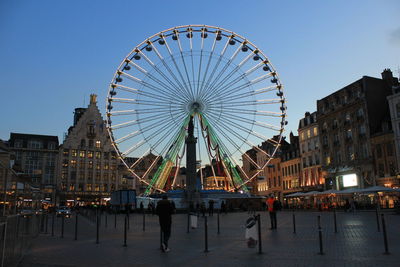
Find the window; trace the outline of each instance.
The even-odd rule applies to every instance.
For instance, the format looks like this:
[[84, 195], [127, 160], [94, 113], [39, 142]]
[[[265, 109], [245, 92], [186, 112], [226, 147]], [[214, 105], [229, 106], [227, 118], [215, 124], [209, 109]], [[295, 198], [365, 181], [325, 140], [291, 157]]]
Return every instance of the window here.
[[352, 122], [351, 121], [351, 117], [350, 113], [346, 113], [345, 118], [346, 123]]
[[300, 136], [301, 136], [301, 140], [304, 140], [305, 139], [304, 132], [302, 132]]
[[89, 161], [88, 166], [89, 169], [93, 169], [93, 161]]
[[84, 181], [85, 179], [85, 172], [84, 171], [80, 171], [79, 174], [79, 179], [80, 181]]
[[348, 155], [348, 159], [351, 161], [355, 159], [354, 150], [353, 151], [353, 146], [348, 146], [347, 149]]
[[85, 169], [85, 161], [84, 160], [80, 160], [79, 167], [81, 169]]
[[42, 149], [43, 147], [43, 143], [39, 140], [29, 140], [28, 143], [28, 148], [37, 149]]
[[23, 140], [17, 139], [16, 141], [15, 139], [14, 146], [16, 148], [22, 148], [23, 146]]
[[100, 159], [101, 157], [101, 152], [97, 151], [96, 150], [95, 155], [96, 159]]
[[364, 116], [364, 113], [362, 108], [359, 108], [357, 111], [357, 117], [359, 117], [359, 118]]
[[71, 163], [71, 168], [76, 168], [77, 166], [77, 161], [75, 160], [71, 160], [70, 165]]
[[311, 131], [309, 128], [307, 131], [307, 138], [311, 138]]
[[378, 166], [378, 176], [380, 177], [384, 177], [384, 165], [381, 163], [379, 163]]
[[368, 158], [369, 154], [368, 153], [368, 148], [366, 143], [365, 143], [361, 145], [361, 156], [364, 158]]
[[63, 162], [62, 167], [67, 168], [68, 166], [68, 159], [64, 159]]
[[342, 162], [340, 150], [336, 150], [335, 153], [335, 160], [337, 164], [341, 164]]
[[376, 147], [376, 152], [377, 158], [381, 158], [382, 156], [382, 149], [380, 144], [377, 144]]
[[53, 150], [57, 147], [56, 146], [55, 142], [49, 142], [48, 145], [48, 149]]
[[349, 128], [346, 132], [346, 138], [348, 139], [352, 139], [352, 130], [350, 129]]
[[365, 134], [366, 133], [366, 129], [365, 124], [361, 124], [359, 127], [359, 133], [361, 134]]
[[92, 139], [89, 139], [89, 148], [93, 148], [94, 142]]
[[323, 130], [326, 131], [328, 127], [327, 123], [325, 121], [323, 124]]
[[109, 168], [109, 164], [110, 163], [106, 162], [104, 164], [104, 170], [108, 170]]
[[79, 154], [80, 158], [84, 158], [85, 156], [85, 150], [80, 150]]
[[86, 184], [86, 191], [92, 191], [92, 184]]
[[314, 136], [317, 136], [318, 134], [318, 129], [319, 128], [315, 127], [314, 126], [313, 131]]
[[96, 148], [101, 148], [101, 142], [102, 141], [98, 140], [96, 142], [96, 146], [95, 144]]
[[81, 139], [81, 145], [79, 146], [84, 147], [86, 146], [86, 140], [85, 139]]
[[93, 158], [93, 151], [88, 151], [87, 154], [88, 159], [89, 158]]
[[63, 151], [63, 155], [66, 157], [70, 156], [69, 155], [69, 149], [64, 149]]
[[72, 149], [71, 152], [71, 156], [73, 157], [77, 157], [77, 150], [76, 149]]
[[386, 146], [387, 156], [393, 156], [393, 148], [392, 143], [387, 143]]
[[338, 120], [334, 119], [333, 124], [333, 129], [339, 128], [338, 127], [339, 125]]
[[105, 160], [109, 160], [109, 152], [104, 152], [104, 158]]

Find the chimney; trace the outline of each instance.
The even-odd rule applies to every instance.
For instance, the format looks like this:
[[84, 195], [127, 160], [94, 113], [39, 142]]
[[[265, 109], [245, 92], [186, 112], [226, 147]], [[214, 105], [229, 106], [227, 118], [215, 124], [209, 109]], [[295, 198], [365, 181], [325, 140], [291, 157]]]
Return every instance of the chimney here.
[[381, 74], [383, 80], [387, 82], [389, 86], [392, 86], [394, 82], [394, 80], [392, 72], [390, 69], [384, 69], [384, 70]]
[[97, 102], [97, 95], [95, 94], [91, 94], [90, 97], [90, 104], [96, 104]]

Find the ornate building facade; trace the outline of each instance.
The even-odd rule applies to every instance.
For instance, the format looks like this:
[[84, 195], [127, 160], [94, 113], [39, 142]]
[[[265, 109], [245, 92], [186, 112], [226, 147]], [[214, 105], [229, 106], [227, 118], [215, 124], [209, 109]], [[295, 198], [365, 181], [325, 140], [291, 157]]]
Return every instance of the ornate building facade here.
[[121, 164], [114, 149], [111, 144], [110, 139], [105, 127], [104, 121], [97, 106], [96, 95], [92, 94], [90, 97], [90, 102], [87, 108], [79, 108], [75, 109], [73, 126], [68, 129], [68, 134], [60, 147], [59, 154], [59, 178], [57, 182], [57, 190], [60, 203], [73, 202], [89, 203], [94, 202], [98, 203], [103, 201], [109, 197], [112, 191], [120, 189], [136, 189], [135, 179], [132, 180], [125, 166]]

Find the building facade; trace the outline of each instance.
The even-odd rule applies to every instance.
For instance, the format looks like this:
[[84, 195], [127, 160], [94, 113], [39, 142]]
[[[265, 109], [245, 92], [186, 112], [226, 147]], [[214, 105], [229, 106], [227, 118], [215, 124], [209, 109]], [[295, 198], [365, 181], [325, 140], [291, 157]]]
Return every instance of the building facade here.
[[396, 157], [397, 167], [397, 173], [399, 173], [400, 171], [400, 86], [398, 81], [394, 77], [393, 79], [393, 83], [391, 84], [392, 88], [392, 94], [387, 97], [388, 102], [390, 111], [391, 122], [394, 136], [395, 146]]
[[340, 190], [345, 188], [352, 187], [364, 188], [376, 184], [374, 172], [374, 166], [371, 143], [371, 136], [382, 131], [383, 124], [381, 122], [389, 115], [389, 110], [386, 98], [391, 94], [391, 88], [387, 82], [393, 78], [387, 69], [382, 74], [382, 79], [365, 76], [358, 80], [326, 97], [317, 101], [317, 120], [320, 131], [321, 156], [322, 166], [327, 175], [325, 183], [326, 189], [336, 189]]
[[310, 113], [306, 111], [305, 117], [300, 120], [298, 129], [299, 137], [299, 141], [301, 160], [301, 177], [300, 184], [301, 188], [305, 191], [311, 191], [318, 190], [322, 189], [325, 182], [321, 164], [320, 145], [319, 134], [319, 130], [317, 120], [317, 112]]
[[300, 191], [301, 171], [301, 160], [299, 146], [299, 137], [294, 135], [290, 132], [290, 144], [285, 147], [282, 147], [281, 161], [281, 165], [282, 183], [283, 196], [295, 192]]
[[48, 203], [54, 203], [55, 199], [55, 189], [57, 173], [57, 164], [59, 144], [58, 137], [54, 136], [15, 133], [10, 134], [9, 144], [10, 150], [15, 154], [15, 168], [19, 170], [20, 186], [16, 189], [21, 192], [19, 194], [20, 198], [25, 200], [26, 203], [19, 203], [20, 206], [31, 206], [34, 208], [41, 208], [43, 199]]
[[66, 204], [70, 201], [70, 205], [96, 203], [104, 203], [109, 198], [112, 191], [120, 189], [135, 189], [136, 185], [135, 181], [127, 171], [126, 167], [122, 165], [112, 145], [108, 134], [106, 130], [104, 121], [97, 106], [96, 95], [92, 94], [90, 97], [90, 102], [87, 108], [79, 108], [75, 109], [73, 125], [68, 130], [68, 134], [65, 139], [59, 150], [59, 174], [57, 183], [58, 201], [61, 204]]

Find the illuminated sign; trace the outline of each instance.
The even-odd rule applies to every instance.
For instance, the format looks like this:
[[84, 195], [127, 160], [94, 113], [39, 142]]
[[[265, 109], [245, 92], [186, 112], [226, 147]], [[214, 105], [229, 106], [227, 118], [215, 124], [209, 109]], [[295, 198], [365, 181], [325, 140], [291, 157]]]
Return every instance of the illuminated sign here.
[[358, 184], [357, 179], [357, 175], [355, 174], [346, 174], [348, 175], [343, 175], [342, 180], [343, 178], [343, 187], [348, 187], [357, 186]]

